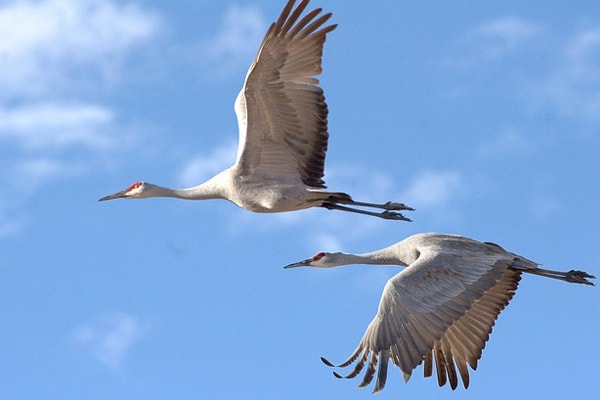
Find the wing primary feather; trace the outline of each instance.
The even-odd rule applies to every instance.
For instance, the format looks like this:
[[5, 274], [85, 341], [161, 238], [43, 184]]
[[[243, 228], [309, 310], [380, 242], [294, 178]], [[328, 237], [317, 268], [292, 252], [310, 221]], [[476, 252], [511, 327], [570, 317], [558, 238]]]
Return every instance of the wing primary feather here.
[[[282, 12], [280, 17], [281, 23], [280, 27], [281, 32], [288, 32], [290, 29], [307, 6], [310, 0], [303, 0], [294, 10], [291, 15], [289, 14], [291, 7], [296, 0], [290, 0]], [[278, 23], [280, 22], [278, 19]]]
[[431, 377], [433, 373], [432, 356], [432, 352], [430, 349], [426, 354], [424, 360], [424, 370], [423, 368], [424, 373], [424, 377]]
[[381, 352], [377, 377], [376, 383], [374, 388], [373, 393], [374, 394], [382, 390], [385, 386], [387, 378], [388, 368], [389, 354], [389, 350], [385, 350]]
[[355, 366], [354, 370], [349, 373], [349, 374], [345, 376], [345, 378], [350, 379], [351, 379], [357, 376], [362, 370], [367, 360], [370, 353], [366, 348], [363, 352], [362, 356], [359, 360]]
[[449, 382], [452, 390], [455, 390], [458, 385], [458, 377], [455, 366], [453, 356], [452, 350], [448, 344], [445, 336], [441, 341], [441, 347], [445, 362], [445, 366], [447, 373]]
[[332, 363], [324, 357], [320, 357], [321, 360], [326, 366], [331, 367], [335, 367], [335, 364]]
[[421, 363], [423, 355], [420, 349], [422, 347], [417, 344], [417, 340], [419, 336], [411, 325], [408, 324], [404, 326], [404, 332], [406, 333], [405, 340], [405, 350], [407, 351], [408, 355], [409, 366], [411, 370]]
[[460, 331], [453, 329], [455, 327], [451, 327], [447, 332], [444, 338], [452, 350], [452, 353], [454, 357], [455, 365], [458, 369], [465, 389], [468, 388], [469, 382], [469, 374], [467, 366], [467, 361], [468, 355], [465, 353], [469, 351], [468, 350], [463, 342], [464, 336], [462, 336]]
[[371, 355], [365, 374], [362, 381], [358, 386], [359, 387], [364, 387], [371, 383], [374, 377], [379, 356], [379, 352], [373, 351]]
[[[319, 14], [322, 10], [323, 9], [320, 8], [313, 10], [305, 15], [289, 32], [292, 36], [297, 34], [304, 29], [311, 20]], [[331, 15], [331, 13], [328, 14]]]
[[[332, 14], [328, 13], [323, 15], [301, 30], [298, 34], [300, 38], [304, 38], [310, 35], [331, 18]], [[323, 36], [327, 33], [334, 29], [337, 25], [334, 24], [324, 28], [324, 29], [314, 34], [316, 36]]]
[[354, 362], [360, 355], [363, 350], [364, 350], [361, 343], [356, 349], [345, 361], [337, 365], [337, 367], [343, 368], [348, 366]]
[[445, 385], [447, 381], [446, 372], [445, 362], [440, 346], [439, 341], [434, 344], [433, 350], [435, 357], [435, 361], [438, 380], [438, 384], [440, 387]]
[[397, 358], [399, 362], [397, 364], [401, 370], [402, 371], [406, 373], [412, 373], [413, 368], [409, 358], [404, 350], [404, 346], [401, 346], [399, 343], [395, 345], [396, 353]]

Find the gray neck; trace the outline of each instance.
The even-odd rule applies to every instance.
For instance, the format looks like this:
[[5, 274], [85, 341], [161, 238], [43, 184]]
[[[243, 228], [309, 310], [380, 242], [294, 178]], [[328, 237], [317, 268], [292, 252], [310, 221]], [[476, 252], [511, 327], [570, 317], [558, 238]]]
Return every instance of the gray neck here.
[[194, 187], [181, 189], [172, 189], [156, 185], [152, 185], [152, 190], [147, 197], [168, 197], [192, 200], [200, 200], [225, 198], [223, 191], [222, 179], [219, 174], [200, 185]]
[[377, 251], [359, 254], [340, 253], [337, 260], [342, 264], [359, 264], [382, 265], [395, 265], [406, 266], [406, 264], [397, 259], [397, 256], [387, 249], [383, 249]]

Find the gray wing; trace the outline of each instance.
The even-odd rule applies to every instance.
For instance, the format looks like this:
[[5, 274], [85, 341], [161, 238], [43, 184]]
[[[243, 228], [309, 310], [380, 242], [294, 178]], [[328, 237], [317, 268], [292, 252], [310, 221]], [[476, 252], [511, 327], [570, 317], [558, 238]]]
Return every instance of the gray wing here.
[[248, 72], [245, 83], [236, 100], [235, 105], [240, 134], [237, 161], [237, 165], [243, 175], [266, 175], [274, 179], [303, 181], [308, 186], [323, 187], [324, 163], [328, 140], [327, 121], [328, 112], [323, 93], [315, 76], [321, 73], [321, 63], [323, 47], [327, 33], [333, 30], [337, 25], [322, 26], [331, 18], [331, 13], [319, 16], [321, 9], [314, 10], [299, 18], [310, 1], [304, 0], [294, 9], [295, 0], [289, 0], [277, 21], [271, 25], [262, 43], [257, 56]]
[[447, 376], [453, 389], [458, 381], [455, 369], [457, 365], [464, 385], [469, 386], [467, 363], [474, 369], [498, 315], [513, 296], [520, 278], [520, 273], [509, 269], [511, 259], [499, 254], [435, 254], [423, 251], [416, 261], [386, 283], [377, 314], [368, 327], [355, 352], [338, 367], [346, 367], [358, 360], [353, 370], [346, 378], [356, 377], [367, 364], [366, 372], [359, 386], [367, 386], [372, 380], [379, 364], [374, 392], [384, 389], [389, 359], [401, 369], [405, 380], [409, 379], [414, 368], [425, 360], [425, 376], [432, 375], [432, 355], [435, 359], [440, 387], [446, 383]]

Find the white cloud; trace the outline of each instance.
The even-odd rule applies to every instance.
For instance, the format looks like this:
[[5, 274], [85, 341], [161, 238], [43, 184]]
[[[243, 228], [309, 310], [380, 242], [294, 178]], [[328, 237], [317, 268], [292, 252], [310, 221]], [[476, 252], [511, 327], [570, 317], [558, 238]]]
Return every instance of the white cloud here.
[[478, 155], [485, 158], [498, 156], [503, 157], [514, 154], [527, 152], [530, 150], [530, 146], [525, 137], [522, 133], [514, 130], [508, 130], [480, 145], [478, 152]]
[[110, 140], [106, 133], [107, 128], [114, 122], [114, 116], [111, 110], [101, 106], [86, 104], [68, 104], [53, 102], [45, 102], [10, 108], [0, 108], [0, 138], [14, 139], [22, 145], [32, 148], [60, 148], [70, 145], [84, 145], [90, 147], [105, 147], [110, 144]]
[[357, 201], [374, 202], [381, 202], [380, 199], [390, 196], [397, 191], [392, 177], [388, 174], [379, 170], [366, 166], [354, 163], [355, 164], [341, 164], [327, 165], [325, 173], [325, 179], [331, 191], [340, 191], [348, 193]]
[[581, 58], [598, 57], [598, 52], [600, 49], [600, 28], [593, 28], [577, 35], [568, 47], [567, 50], [568, 55], [572, 58]]
[[205, 61], [217, 76], [226, 76], [248, 68], [252, 59], [256, 53], [266, 31], [267, 24], [260, 10], [254, 6], [241, 7], [234, 4], [227, 9], [221, 23], [221, 26], [215, 36], [202, 45]]
[[124, 313], [116, 313], [98, 319], [91, 323], [85, 324], [77, 328], [72, 336], [75, 343], [81, 346], [97, 361], [114, 370], [119, 370], [125, 357], [132, 347], [140, 338], [142, 333], [140, 323], [131, 315]]
[[[2, 62], [2, 73], [0, 77], [0, 96], [5, 98], [46, 95], [62, 91], [83, 77], [87, 79], [103, 78], [111, 78], [126, 56], [135, 46], [148, 41], [157, 34], [160, 23], [158, 16], [132, 4], [124, 5], [112, 1], [92, 0], [45, 0], [41, 1], [11, 1], [4, 3], [0, 9], [0, 58]], [[85, 67], [85, 73], [80, 72]]]
[[485, 23], [476, 28], [475, 34], [484, 39], [489, 40], [484, 48], [485, 56], [492, 57], [501, 57], [517, 49], [521, 44], [540, 32], [541, 28], [537, 25], [514, 16], [510, 16], [496, 19]]
[[[129, 141], [126, 127], [120, 126], [116, 113], [110, 106], [99, 103], [97, 99], [115, 82], [120, 80], [137, 51], [152, 44], [162, 28], [162, 20], [158, 14], [133, 3], [124, 3], [114, 0], [14, 0], [0, 2], [0, 108], [0, 145], [8, 148], [12, 163], [0, 173], [0, 177], [6, 182], [16, 179], [28, 178], [32, 188], [59, 175], [68, 176], [85, 169], [85, 164], [92, 164], [96, 161], [89, 153], [113, 148], [115, 144]], [[76, 160], [69, 165], [57, 160], [74, 148], [87, 151], [71, 151], [70, 155]], [[85, 100], [93, 96], [93, 101]]]
[[459, 173], [454, 171], [426, 171], [416, 177], [406, 190], [402, 196], [406, 203], [414, 206], [420, 210], [427, 208], [440, 208], [458, 196], [464, 191], [464, 185], [461, 177]]
[[562, 38], [559, 32], [552, 31], [547, 27], [513, 16], [493, 20], [480, 25], [466, 34], [462, 42], [452, 48], [445, 63], [448, 67], [462, 69], [476, 67], [481, 68], [481, 64], [487, 62], [497, 62], [524, 49], [529, 52], [520, 54], [521, 58], [513, 58], [511, 62], [520, 63], [534, 55], [541, 55], [533, 59], [535, 69], [529, 65], [519, 68], [518, 76], [526, 78], [521, 80], [520, 95], [524, 100], [526, 108], [548, 110], [562, 118], [568, 118], [595, 125], [600, 123], [600, 49], [600, 26], [580, 30], [566, 39]]
[[182, 186], [196, 186], [222, 170], [232, 165], [235, 160], [237, 148], [237, 143], [231, 142], [221, 145], [213, 150], [210, 154], [197, 156], [187, 163], [182, 169], [179, 175], [179, 181]]
[[535, 100], [541, 104], [548, 104], [562, 116], [596, 124], [600, 122], [600, 67], [600, 28], [594, 28], [579, 33], [565, 46], [560, 60], [556, 63], [557, 67], [549, 76], [545, 78], [534, 93]]
[[540, 32], [540, 26], [513, 16], [500, 18], [482, 24], [474, 30], [478, 35], [499, 38], [505, 43], [507, 47], [513, 49], [520, 43], [530, 38]]
[[32, 158], [20, 160], [9, 169], [9, 176], [18, 177], [19, 184], [15, 185], [23, 192], [35, 190], [42, 184], [57, 178], [62, 178], [66, 176], [77, 176], [86, 170], [83, 166], [66, 162], [56, 158], [42, 157], [40, 158]]
[[534, 38], [544, 31], [543, 27], [515, 16], [508, 16], [488, 21], [483, 23], [468, 32], [460, 43], [458, 48], [453, 48], [445, 63], [448, 66], [455, 68], [468, 68], [478, 65], [482, 62], [496, 61], [512, 54], [528, 43]]
[[340, 240], [339, 235], [323, 232], [316, 232], [316, 233], [309, 235], [309, 241], [310, 248], [318, 249], [320, 251], [334, 252], [339, 251], [344, 251], [344, 243]]

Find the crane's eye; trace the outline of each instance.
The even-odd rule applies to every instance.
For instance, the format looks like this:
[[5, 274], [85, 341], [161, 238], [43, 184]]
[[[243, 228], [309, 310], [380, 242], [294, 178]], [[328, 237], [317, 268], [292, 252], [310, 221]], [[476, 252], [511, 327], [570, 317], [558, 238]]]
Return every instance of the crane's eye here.
[[142, 186], [143, 184], [143, 182], [139, 181], [137, 182], [135, 182], [132, 184], [130, 186], [127, 190], [128, 191], [130, 191], [138, 188]]
[[325, 253], [324, 252], [320, 252], [316, 254], [312, 257], [315, 261], [320, 259], [325, 256]]

